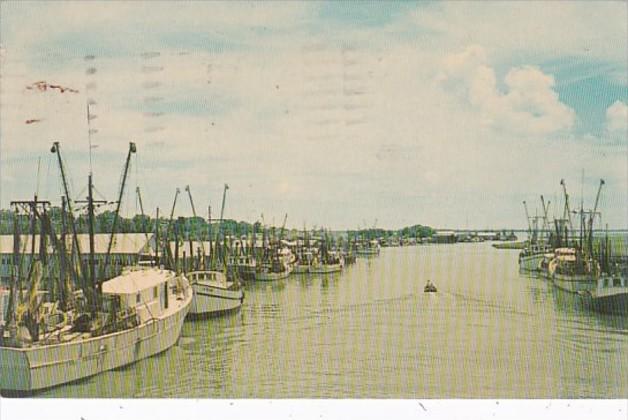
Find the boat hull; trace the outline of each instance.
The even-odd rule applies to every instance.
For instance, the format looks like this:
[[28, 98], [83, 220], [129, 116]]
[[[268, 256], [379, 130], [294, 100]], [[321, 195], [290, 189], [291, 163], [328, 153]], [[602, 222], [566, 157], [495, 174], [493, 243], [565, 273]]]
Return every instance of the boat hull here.
[[357, 250], [355, 254], [359, 257], [367, 257], [378, 256], [381, 250], [377, 249], [364, 249], [360, 250]]
[[256, 274], [255, 266], [248, 266], [240, 265], [235, 267], [241, 279], [246, 281], [247, 280], [254, 280], [255, 278], [255, 272]]
[[596, 282], [591, 275], [567, 275], [555, 273], [552, 276], [552, 281], [555, 286], [562, 290], [573, 293], [577, 293], [581, 292], [590, 291], [596, 287]]
[[189, 315], [193, 317], [216, 315], [236, 310], [240, 308], [244, 299], [244, 294], [241, 288], [233, 290], [227, 289], [197, 283], [192, 285], [194, 293], [194, 297], [190, 308]]
[[591, 293], [583, 294], [585, 304], [590, 308], [598, 312], [613, 314], [620, 314], [624, 315], [628, 314], [628, 288], [614, 288], [607, 290], [602, 294]]
[[275, 273], [277, 272], [260, 272], [256, 273], [255, 278], [256, 281], [274, 281], [284, 279], [290, 276], [291, 271], [287, 270], [286, 271]]
[[308, 265], [295, 265], [293, 269], [292, 273], [297, 274], [305, 274], [309, 272], [310, 268], [310, 266]]
[[164, 351], [173, 346], [179, 338], [183, 323], [192, 302], [192, 294], [190, 289], [183, 301], [177, 301], [181, 308], [161, 318], [157, 318], [142, 324], [135, 328], [75, 342], [25, 348], [0, 347], [0, 390], [4, 393], [28, 393], [85, 378], [110, 370], [131, 364]]
[[542, 262], [544, 258], [544, 254], [535, 254], [533, 255], [529, 255], [521, 257], [519, 261], [519, 265], [520, 271], [525, 272], [536, 272], [540, 271], [541, 262]]
[[325, 264], [321, 265], [311, 266], [309, 270], [309, 273], [314, 274], [326, 274], [340, 272], [342, 271], [342, 264]]

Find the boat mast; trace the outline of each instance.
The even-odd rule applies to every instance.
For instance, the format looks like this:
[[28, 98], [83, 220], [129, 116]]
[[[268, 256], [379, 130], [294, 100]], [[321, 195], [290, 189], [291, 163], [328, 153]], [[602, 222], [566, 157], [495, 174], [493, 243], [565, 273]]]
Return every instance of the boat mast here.
[[528, 226], [528, 239], [531, 243], [532, 239], [532, 228], [530, 222], [531, 219], [530, 218], [526, 201], [523, 201], [524, 208], [525, 210], [526, 218]]
[[595, 217], [597, 213], [598, 206], [602, 187], [606, 182], [601, 178], [596, 196], [594, 207], [589, 217], [588, 241], [589, 252], [591, 256], [593, 253], [593, 226]]
[[208, 233], [207, 231], [209, 242], [209, 263], [210, 267], [208, 268], [212, 269], [213, 260], [214, 256], [215, 249], [212, 248], [212, 239], [213, 241], [212, 229], [211, 222], [212, 224], [211, 211], [211, 205], [208, 205]]
[[[12, 257], [13, 261], [12, 268], [12, 281], [10, 286], [8, 306], [6, 312], [6, 327], [11, 331], [15, 326], [15, 313], [17, 297], [17, 293], [21, 290], [21, 283], [20, 279], [21, 275], [20, 252], [20, 242], [21, 238], [19, 217], [17, 204], [12, 203], [14, 208], [13, 215], [13, 253]], [[0, 336], [0, 340], [4, 337]]]
[[72, 201], [70, 193], [65, 169], [61, 155], [60, 144], [59, 142], [54, 142], [51, 148], [51, 153], [56, 154], [60, 171], [65, 196], [67, 200], [67, 213], [72, 231], [72, 247], [71, 260], [74, 260], [75, 254], [78, 261], [78, 274], [80, 281], [79, 286], [84, 289], [85, 288], [82, 270], [82, 262], [81, 253], [78, 236], [72, 205]]
[[[194, 218], [195, 220], [197, 217], [197, 215], [189, 184], [185, 188], [185, 190], [188, 194]], [[200, 244], [203, 257], [204, 258], [205, 253], [204, 244], [201, 237], [200, 239]], [[194, 255], [190, 255], [191, 258]]]
[[170, 233], [172, 226], [174, 214], [175, 209], [178, 196], [180, 193], [180, 189], [176, 188], [175, 196], [173, 202], [167, 227], [166, 229], [165, 238], [166, 248], [165, 246], [167, 256], [168, 264], [174, 264], [174, 260], [172, 254], [172, 250], [170, 249], [169, 238]]
[[142, 218], [142, 230], [144, 231], [147, 244], [149, 242], [149, 238], [148, 231], [146, 224], [146, 218], [143, 206], [142, 196], [141, 195], [140, 188], [138, 185], [136, 188], [136, 192], [138, 199], [139, 204]]
[[159, 207], [157, 207], [156, 210], [155, 232], [155, 263], [158, 268], [159, 266], [159, 256], [160, 238], [159, 233], [160, 229], [159, 214]]
[[[135, 143], [131, 142], [129, 144], [129, 149], [126, 160], [123, 173], [121, 185], [114, 215], [114, 218], [113, 222], [107, 250], [104, 267], [107, 268], [110, 259], [110, 255], [117, 226], [119, 218], [119, 214], [126, 184], [128, 172], [130, 165], [131, 155], [136, 152], [136, 147]], [[90, 181], [91, 179], [91, 173], [90, 175]], [[91, 186], [91, 180], [90, 183]]]
[[564, 206], [563, 219], [567, 220], [569, 224], [569, 230], [573, 230], [573, 226], [571, 216], [571, 212], [569, 204], [569, 196], [566, 189], [566, 184], [564, 180], [565, 179], [561, 179], [560, 184], [562, 186], [565, 202]]
[[[222, 235], [222, 225], [224, 214], [225, 205], [226, 199], [226, 193], [229, 188], [228, 184], [224, 184], [222, 199], [221, 209], [220, 216], [216, 241], [218, 244], [218, 241]], [[222, 257], [224, 263], [226, 264], [226, 243], [223, 242]]]
[[[97, 299], [99, 299], [101, 291], [101, 285], [97, 282], [95, 268], [96, 270], [95, 253], [94, 228], [94, 209], [93, 190], [92, 173], [88, 177], [88, 213], [89, 235], [89, 271], [91, 286], [96, 288], [96, 298], [92, 303], [92, 314], [95, 314], [98, 304]], [[108, 257], [104, 266], [107, 267]]]
[[58, 250], [60, 262], [59, 263], [59, 272], [60, 278], [59, 282], [60, 286], [60, 306], [63, 311], [67, 309], [68, 298], [66, 295], [66, 281], [67, 277], [66, 270], [66, 232], [67, 228], [66, 223], [66, 200], [65, 196], [61, 196], [61, 233], [59, 250]]
[[551, 202], [549, 201], [548, 201], [546, 206], [545, 201], [543, 195], [541, 195], [541, 201], [543, 209], [543, 217], [542, 238], [547, 233], [548, 227], [548, 218], [547, 216], [549, 208]]

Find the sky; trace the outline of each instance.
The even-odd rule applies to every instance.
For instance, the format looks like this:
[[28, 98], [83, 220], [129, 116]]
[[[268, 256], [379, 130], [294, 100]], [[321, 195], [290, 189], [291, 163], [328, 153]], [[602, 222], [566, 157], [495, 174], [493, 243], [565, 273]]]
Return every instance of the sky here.
[[[573, 207], [593, 208], [600, 178], [606, 180], [600, 198], [601, 222], [613, 228], [628, 228], [628, 7], [626, 2], [236, 2], [4, 2], [0, 3], [0, 208], [8, 208], [10, 201], [38, 195], [58, 204], [62, 192], [58, 167], [49, 147], [58, 140], [70, 176], [73, 199], [84, 199], [90, 162], [98, 197], [116, 200], [129, 142], [136, 142], [122, 212], [128, 215], [139, 211], [136, 188], [140, 187], [146, 213], [169, 214], [177, 187], [181, 190], [175, 213], [183, 216], [193, 213], [184, 188], [189, 184], [198, 214], [206, 217], [209, 204], [215, 213], [220, 207], [224, 183], [229, 184], [224, 217], [280, 225], [286, 213], [288, 227], [323, 226], [333, 229], [367, 227], [398, 228], [416, 223], [441, 228], [525, 228], [524, 200], [531, 214], [542, 214], [540, 195], [550, 202], [549, 217], [562, 215], [563, 198], [560, 180], [564, 178]], [[49, 85], [45, 91], [33, 86], [41, 80]]]

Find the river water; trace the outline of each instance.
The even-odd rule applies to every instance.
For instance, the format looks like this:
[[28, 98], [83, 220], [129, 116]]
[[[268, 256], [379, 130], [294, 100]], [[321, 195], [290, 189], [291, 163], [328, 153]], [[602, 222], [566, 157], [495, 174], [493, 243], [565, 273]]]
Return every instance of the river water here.
[[[549, 281], [518, 274], [517, 250], [496, 250], [486, 243], [383, 248], [380, 257], [359, 260], [339, 275], [293, 276], [280, 282], [247, 284], [245, 302], [240, 312], [219, 318], [186, 322], [178, 344], [162, 354], [127, 367], [39, 393], [35, 397], [121, 397], [284, 398], [628, 398], [628, 317], [597, 314], [582, 307], [574, 296], [556, 290]], [[423, 288], [428, 278], [439, 288], [438, 294], [424, 294]]]

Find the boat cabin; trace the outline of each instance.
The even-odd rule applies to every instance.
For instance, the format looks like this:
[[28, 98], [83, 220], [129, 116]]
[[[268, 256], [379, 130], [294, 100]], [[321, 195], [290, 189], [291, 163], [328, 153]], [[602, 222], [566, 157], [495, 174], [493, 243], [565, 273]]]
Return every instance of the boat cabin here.
[[177, 286], [177, 281], [173, 272], [165, 270], [147, 269], [139, 269], [135, 270], [130, 270], [117, 277], [103, 283], [102, 290], [104, 295], [115, 296], [119, 298], [121, 309], [134, 309], [140, 318], [140, 322], [145, 322], [149, 320], [160, 316], [168, 309], [169, 301], [173, 297], [169, 289]]

